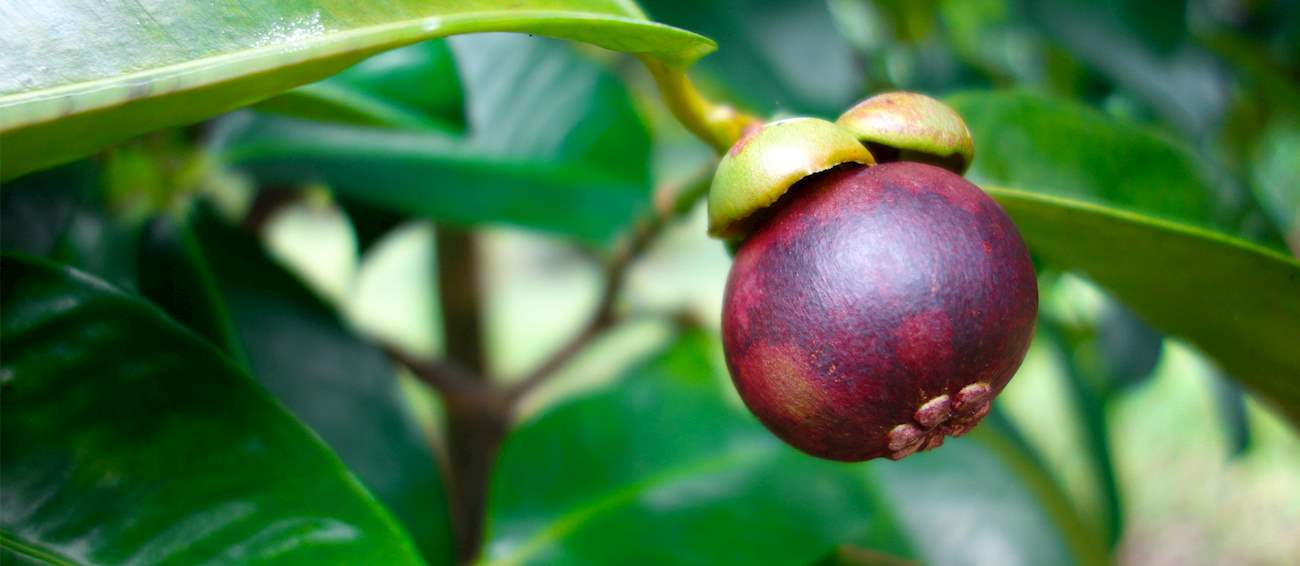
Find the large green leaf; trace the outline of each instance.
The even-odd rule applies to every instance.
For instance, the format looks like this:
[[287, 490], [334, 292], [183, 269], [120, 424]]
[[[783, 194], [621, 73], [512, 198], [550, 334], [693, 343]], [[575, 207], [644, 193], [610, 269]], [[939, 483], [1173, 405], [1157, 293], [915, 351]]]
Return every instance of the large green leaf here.
[[266, 395], [226, 357], [149, 306], [82, 272], [8, 256], [0, 261], [0, 329], [3, 396], [0, 400], [0, 472], [4, 487], [0, 527], [0, 548], [6, 558], [35, 563], [344, 563], [419, 564], [417, 552], [395, 523], [319, 441]]
[[1300, 331], [1300, 262], [1281, 254], [1229, 236], [1120, 209], [1019, 190], [985, 187], [1006, 209], [1024, 235], [1032, 250], [1050, 263], [1082, 272], [1128, 305], [1146, 321], [1167, 333], [1187, 339], [1219, 362], [1228, 373], [1296, 422], [1300, 422], [1300, 348], [1295, 347]]
[[1191, 151], [1167, 138], [1135, 125], [1123, 122], [1073, 102], [1026, 93], [971, 92], [950, 97], [946, 100], [964, 117], [975, 139], [976, 156], [968, 175], [975, 183], [1007, 186], [1096, 203], [1199, 226], [1231, 229], [1234, 210], [1228, 196], [1218, 194], [1206, 180]]
[[[271, 260], [251, 235], [225, 225], [201, 207], [185, 222], [161, 218], [153, 222], [142, 247], [141, 267], [167, 268], [158, 274], [140, 273], [142, 291], [187, 323], [197, 322], [196, 330], [212, 326], [211, 320], [219, 317], [219, 326], [230, 327], [235, 349], [246, 357], [250, 372], [329, 446], [369, 489], [402, 521], [431, 564], [451, 563], [451, 541], [446, 499], [431, 443], [402, 399], [395, 369], [382, 352], [347, 329], [332, 309], [289, 272]], [[151, 279], [164, 278], [181, 283], [171, 287], [144, 284]]]
[[[710, 354], [716, 339], [692, 333], [608, 390], [561, 404], [521, 427], [507, 441], [493, 477], [487, 564], [796, 564], [813, 562], [843, 543], [870, 549], [873, 554], [905, 559], [914, 558], [913, 541], [922, 541], [921, 555], [937, 564], [967, 564], [981, 555], [993, 563], [1070, 563], [1072, 554], [1053, 521], [1023, 484], [1028, 483], [983, 444], [959, 438], [947, 456], [855, 466], [813, 459], [785, 446], [728, 399]], [[907, 528], [901, 530], [895, 514], [902, 514]]]
[[0, 157], [0, 174], [8, 178], [83, 156], [135, 134], [200, 120], [329, 76], [377, 52], [435, 37], [486, 31], [524, 32], [582, 41], [620, 51], [649, 54], [683, 68], [714, 47], [707, 38], [646, 20], [634, 3], [626, 0], [519, 0], [506, 4], [489, 0], [394, 0], [380, 3], [345, 0], [300, 0], [250, 3], [234, 1], [18, 0], [0, 4], [0, 133], [6, 139]]
[[600, 65], [575, 53], [570, 47], [557, 41], [504, 34], [452, 38], [451, 42], [467, 94], [468, 133], [464, 137], [433, 131], [385, 130], [252, 115], [234, 116], [216, 137], [225, 161], [246, 168], [265, 183], [294, 183], [306, 178], [322, 180], [337, 192], [388, 209], [458, 224], [509, 223], [551, 230], [592, 240], [605, 239], [647, 203], [650, 190], [649, 136], [622, 83]]

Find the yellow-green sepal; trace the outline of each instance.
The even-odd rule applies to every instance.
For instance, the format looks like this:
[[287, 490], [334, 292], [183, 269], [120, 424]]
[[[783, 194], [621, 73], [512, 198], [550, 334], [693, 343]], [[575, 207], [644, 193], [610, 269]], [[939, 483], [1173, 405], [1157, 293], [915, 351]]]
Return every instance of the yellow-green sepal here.
[[773, 204], [796, 183], [805, 177], [845, 163], [872, 165], [876, 163], [869, 150], [848, 131], [827, 120], [804, 117], [796, 117], [769, 122], [747, 132], [728, 150], [719, 163], [708, 197], [709, 233], [713, 237], [730, 240], [743, 237], [750, 228], [745, 221], [761, 210]]
[[836, 123], [856, 136], [860, 142], [872, 148], [880, 161], [919, 161], [943, 167], [959, 174], [964, 173], [974, 159], [974, 143], [966, 124], [955, 110], [934, 98], [911, 92], [891, 92], [874, 96], [858, 103], [840, 116]]

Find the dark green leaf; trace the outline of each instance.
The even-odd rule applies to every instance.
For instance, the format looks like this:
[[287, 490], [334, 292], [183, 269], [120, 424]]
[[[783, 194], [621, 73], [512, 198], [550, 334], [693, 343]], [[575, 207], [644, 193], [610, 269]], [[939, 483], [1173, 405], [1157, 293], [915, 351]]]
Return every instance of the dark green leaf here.
[[507, 441], [493, 477], [487, 558], [489, 564], [637, 563], [648, 564], [797, 564], [811, 562], [845, 539], [864, 539], [892, 555], [910, 556], [908, 541], [896, 528], [890, 511], [857, 468], [799, 455], [725, 402], [710, 355], [710, 338], [693, 334], [627, 377], [616, 388], [560, 406], [514, 432]]
[[510, 223], [550, 230], [593, 240], [605, 239], [646, 203], [649, 192], [649, 136], [623, 85], [599, 64], [581, 57], [559, 41], [495, 34], [451, 39], [468, 97], [469, 134], [463, 138], [430, 131], [380, 130], [256, 116], [236, 116], [218, 137], [224, 160], [246, 167], [266, 183], [293, 183], [305, 178], [321, 179], [341, 194], [385, 208], [457, 224]]
[[1300, 422], [1300, 349], [1295, 347], [1295, 337], [1300, 335], [1300, 264], [1290, 257], [1224, 235], [1115, 208], [1047, 195], [993, 187], [984, 187], [1007, 209], [1032, 249], [1051, 264], [1082, 272], [1132, 308], [1138, 315], [1158, 329], [1186, 339], [1217, 360], [1226, 371], [1294, 421]]
[[102, 186], [107, 175], [97, 160], [84, 160], [5, 182], [0, 198], [0, 248], [7, 252], [16, 252], [49, 259], [92, 273], [121, 288], [135, 288], [136, 241], [140, 223], [111, 210]]
[[0, 5], [0, 133], [5, 139], [0, 168], [5, 179], [74, 159], [131, 136], [164, 127], [194, 122], [326, 77], [381, 51], [435, 37], [487, 31], [527, 32], [587, 42], [618, 51], [645, 53], [683, 68], [713, 48], [712, 42], [701, 36], [647, 21], [634, 3], [621, 0], [522, 0], [504, 4], [487, 0], [396, 0], [382, 3], [323, 0], [260, 3], [255, 8], [236, 2], [184, 2], [153, 6], [138, 2], [87, 0], [21, 0]]
[[[709, 354], [715, 337], [689, 335], [608, 390], [559, 405], [519, 429], [507, 441], [493, 479], [487, 557], [488, 564], [638, 563], [651, 564], [799, 564], [827, 557], [841, 542], [890, 558], [912, 559], [914, 539], [923, 558], [935, 564], [968, 564], [972, 556], [989, 557], [995, 563], [1070, 563], [1074, 551], [1057, 530], [1058, 516], [1037, 507], [1036, 492], [1023, 485], [1040, 480], [1024, 475], [1024, 461], [1011, 466], [983, 444], [961, 439], [927, 457], [859, 465], [828, 462], [805, 456], [782, 444], [727, 398]], [[907, 528], [900, 531], [894, 513], [900, 514]]]
[[4, 511], [0, 516], [0, 546], [7, 556], [54, 563], [354, 563], [419, 564], [415, 549], [388, 515], [327, 450], [223, 355], [149, 306], [81, 272], [7, 256], [0, 263], [0, 336], [3, 340], [0, 463], [4, 488]]
[[170, 315], [173, 319], [197, 333], [247, 369], [247, 363], [237, 334], [218, 292], [211, 269], [188, 228], [170, 216], [160, 216], [148, 222], [140, 235], [137, 282], [139, 292]]
[[364, 125], [435, 129], [445, 131], [460, 131], [465, 125], [463, 94], [452, 52], [444, 40], [424, 42], [382, 53], [324, 80], [304, 86], [258, 104], [257, 109], [316, 120]]
[[[402, 400], [394, 367], [379, 349], [350, 332], [331, 309], [290, 273], [270, 259], [252, 236], [223, 224], [202, 208], [191, 215], [190, 223], [153, 230], [145, 249], [157, 255], [140, 257], [142, 264], [160, 266], [167, 260], [177, 267], [163, 274], [141, 273], [142, 290], [149, 292], [148, 279], [186, 273], [185, 265], [203, 266], [203, 277], [188, 285], [159, 289], [151, 298], [180, 313], [202, 310], [231, 317], [219, 322], [232, 328], [236, 348], [245, 354], [252, 374], [331, 447], [364, 484], [403, 522], [431, 564], [450, 564], [451, 544], [447, 504], [430, 440]], [[153, 224], [166, 226], [170, 221], [159, 220]]]
[[18, 252], [39, 256], [50, 254], [64, 235], [78, 207], [99, 181], [99, 168], [92, 161], [80, 161], [5, 183], [0, 201], [0, 248], [7, 252]]

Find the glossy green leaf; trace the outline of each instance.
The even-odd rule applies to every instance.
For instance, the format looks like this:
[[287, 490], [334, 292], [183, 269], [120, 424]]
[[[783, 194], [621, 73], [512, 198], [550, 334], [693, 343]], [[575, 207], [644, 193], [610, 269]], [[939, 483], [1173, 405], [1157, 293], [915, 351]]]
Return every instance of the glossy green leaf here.
[[194, 122], [332, 75], [377, 52], [435, 37], [487, 31], [525, 32], [587, 42], [618, 51], [650, 54], [682, 68], [714, 48], [708, 38], [648, 21], [632, 1], [621, 0], [523, 0], [504, 4], [487, 0], [397, 0], [381, 3], [334, 0], [300, 0], [258, 3], [181, 1], [21, 0], [0, 4], [0, 135], [6, 139], [0, 158], [0, 174], [7, 178], [74, 159], [131, 136], [159, 128]]
[[256, 109], [321, 121], [349, 123], [363, 125], [416, 128], [428, 128], [446, 131], [459, 131], [465, 126], [463, 93], [452, 52], [445, 41], [437, 40], [424, 42], [382, 53], [324, 80], [300, 87], [258, 104]]
[[1295, 422], [1300, 422], [1300, 353], [1294, 337], [1300, 336], [1300, 261], [1229, 236], [1120, 209], [1050, 195], [985, 186], [1013, 218], [1032, 250], [1054, 265], [1082, 272], [1129, 306], [1145, 320], [1164, 332], [1186, 339], [1217, 360], [1227, 372]]
[[517, 430], [507, 441], [493, 479], [486, 564], [800, 564], [826, 557], [839, 545], [848, 544], [888, 558], [910, 560], [918, 554], [933, 564], [970, 564], [974, 557], [994, 563], [1070, 563], [1072, 554], [1053, 516], [1040, 508], [1025, 479], [982, 444], [960, 438], [937, 453], [949, 456], [854, 465], [818, 460], [799, 453], [780, 442], [727, 397], [710, 355], [717, 339], [692, 333], [609, 389], [558, 405]]
[[250, 115], [232, 117], [218, 136], [218, 149], [226, 161], [247, 169], [265, 183], [290, 183], [319, 178], [339, 193], [360, 201], [408, 214], [426, 216], [454, 224], [507, 223], [539, 228], [592, 240], [604, 240], [646, 204], [650, 191], [649, 136], [622, 83], [599, 64], [583, 57], [561, 42], [506, 34], [493, 34], [450, 39], [466, 91], [469, 132], [463, 137], [431, 131], [383, 130]]
[[[447, 503], [431, 442], [402, 399], [395, 368], [378, 348], [348, 330], [334, 311], [290, 273], [271, 259], [252, 236], [223, 223], [201, 207], [184, 223], [163, 219], [155, 220], [142, 245], [141, 290], [177, 316], [206, 311], [197, 329], [217, 315], [221, 326], [229, 326], [235, 349], [246, 358], [250, 372], [331, 448], [366, 487], [400, 519], [431, 564], [451, 563], [451, 542]], [[167, 276], [178, 285], [165, 289], [145, 282]], [[173, 268], [154, 275], [149, 271], [169, 265]], [[179, 316], [183, 322], [196, 321], [194, 316]], [[182, 276], [198, 270], [198, 277]]]
[[401, 530], [323, 445], [219, 352], [148, 305], [84, 273], [7, 255], [0, 263], [0, 321], [2, 397], [0, 403], [0, 478], [5, 486], [0, 521], [0, 546], [7, 557], [27, 562], [66, 564], [115, 563], [348, 563], [419, 564], [418, 554]]
[[907, 558], [909, 545], [877, 491], [852, 467], [799, 455], [726, 403], [710, 357], [710, 337], [693, 334], [627, 377], [614, 389], [558, 407], [513, 433], [504, 446], [492, 483], [486, 561], [491, 564], [638, 563], [647, 564], [799, 564], [815, 560], [841, 541], [870, 535], [878, 549]]

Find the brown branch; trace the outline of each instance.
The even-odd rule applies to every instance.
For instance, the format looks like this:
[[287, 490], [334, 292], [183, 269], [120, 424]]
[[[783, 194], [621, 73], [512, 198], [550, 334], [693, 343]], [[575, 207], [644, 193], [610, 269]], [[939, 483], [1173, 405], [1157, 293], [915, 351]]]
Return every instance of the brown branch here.
[[656, 203], [638, 220], [613, 254], [608, 257], [603, 268], [604, 281], [595, 310], [579, 332], [509, 389], [506, 394], [508, 402], [513, 405], [563, 367], [595, 339], [619, 321], [616, 306], [624, 290], [629, 269], [670, 222], [686, 214], [707, 194], [716, 162], [710, 162], [702, 171], [694, 175], [678, 189], [661, 191]]
[[486, 361], [482, 338], [482, 308], [478, 243], [472, 232], [438, 225], [436, 232], [437, 276], [443, 326], [445, 347], [448, 358], [460, 364], [475, 376], [485, 377]]
[[467, 370], [465, 379], [451, 379], [447, 373], [442, 377], [458, 386], [473, 384], [463, 390], [464, 395], [445, 395], [447, 443], [448, 491], [453, 528], [455, 557], [458, 564], [470, 564], [481, 549], [485, 522], [488, 485], [500, 445], [508, 431], [512, 417], [510, 408], [501, 392], [486, 378], [487, 364], [483, 342], [482, 319], [482, 296], [478, 243], [473, 232], [438, 225], [436, 233], [438, 278], [445, 348], [448, 359]]
[[381, 345], [387, 355], [398, 364], [405, 367], [421, 381], [433, 389], [446, 400], [466, 399], [483, 395], [482, 391], [486, 388], [481, 378], [471, 373], [454, 362], [446, 360], [422, 360], [392, 345]]

